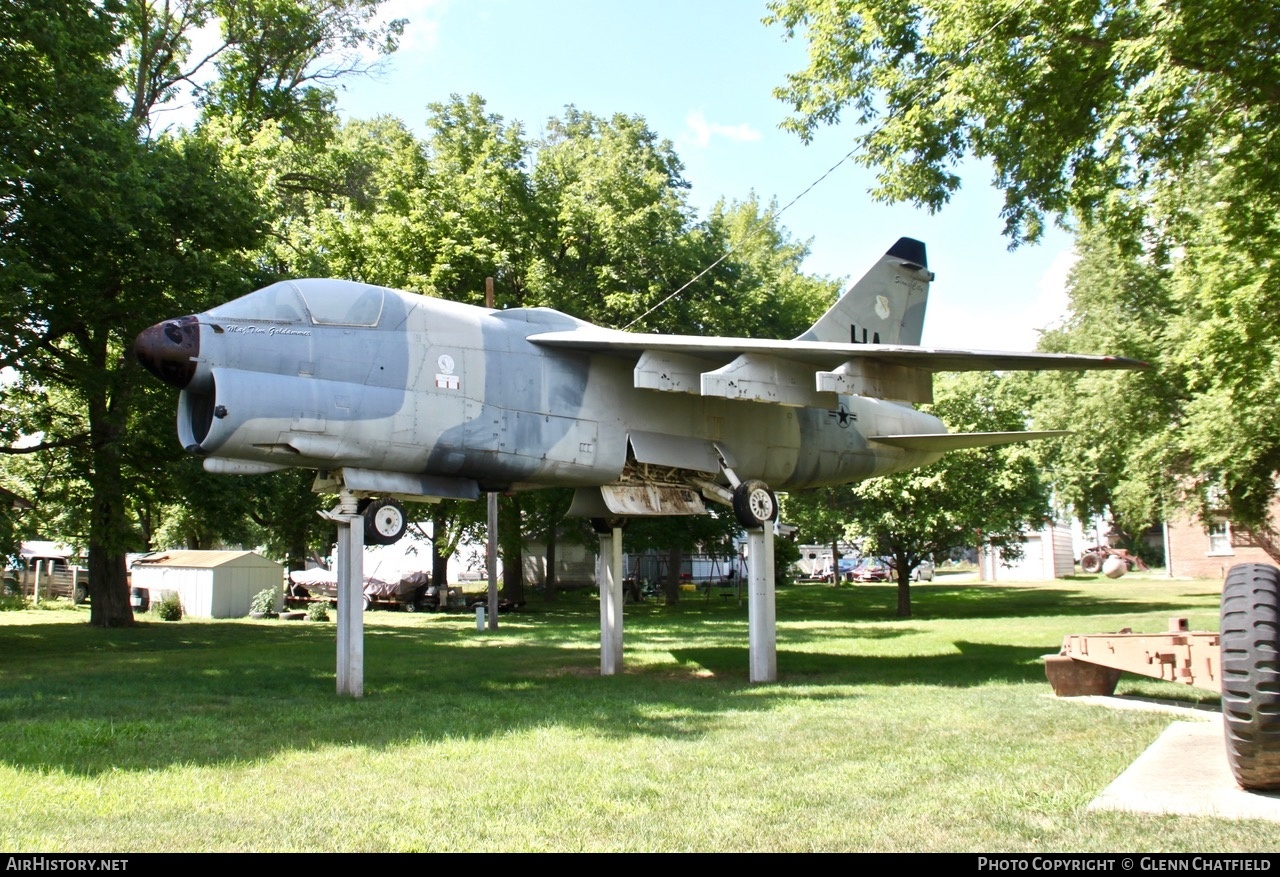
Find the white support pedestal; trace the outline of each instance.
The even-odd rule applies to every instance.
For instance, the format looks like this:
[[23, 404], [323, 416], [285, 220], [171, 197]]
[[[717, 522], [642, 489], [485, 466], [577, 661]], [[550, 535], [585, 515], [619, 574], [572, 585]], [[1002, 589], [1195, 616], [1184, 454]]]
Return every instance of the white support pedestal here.
[[337, 525], [337, 582], [338, 598], [337, 621], [337, 693], [358, 698], [363, 696], [363, 570], [364, 520], [361, 515], [334, 513], [329, 516]]
[[601, 632], [601, 675], [614, 675], [622, 670], [623, 658], [623, 570], [622, 533], [621, 528], [614, 527], [611, 534], [600, 534], [596, 570], [600, 604]]
[[751, 682], [775, 682], [777, 677], [776, 642], [776, 620], [773, 527], [771, 523], [760, 529], [748, 529], [749, 603], [749, 654]]

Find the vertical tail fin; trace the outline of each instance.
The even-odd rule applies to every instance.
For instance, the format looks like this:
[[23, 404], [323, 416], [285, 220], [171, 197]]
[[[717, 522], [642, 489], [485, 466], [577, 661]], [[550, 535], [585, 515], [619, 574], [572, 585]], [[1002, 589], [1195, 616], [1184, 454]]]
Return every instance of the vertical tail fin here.
[[863, 277], [847, 289], [831, 308], [809, 329], [795, 340], [841, 343], [867, 343], [920, 345], [930, 281], [935, 277], [927, 268], [926, 248], [923, 242], [904, 237], [899, 239]]

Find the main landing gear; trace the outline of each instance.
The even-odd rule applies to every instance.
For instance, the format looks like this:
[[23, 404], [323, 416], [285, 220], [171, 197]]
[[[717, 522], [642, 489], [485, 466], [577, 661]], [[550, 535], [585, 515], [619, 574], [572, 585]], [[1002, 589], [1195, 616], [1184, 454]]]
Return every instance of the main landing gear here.
[[394, 544], [404, 535], [408, 524], [406, 511], [402, 503], [393, 498], [386, 497], [370, 500], [362, 500], [357, 508], [364, 519], [364, 528], [365, 544], [386, 545]]
[[778, 518], [778, 503], [775, 495], [763, 481], [753, 479], [740, 482], [734, 487], [732, 506], [738, 522], [746, 529], [762, 529]]

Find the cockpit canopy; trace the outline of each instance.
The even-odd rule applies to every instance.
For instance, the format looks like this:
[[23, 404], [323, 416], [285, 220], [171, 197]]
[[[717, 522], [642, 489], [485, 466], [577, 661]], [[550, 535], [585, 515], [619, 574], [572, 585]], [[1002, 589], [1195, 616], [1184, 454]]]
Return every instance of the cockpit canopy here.
[[278, 282], [210, 310], [209, 314], [218, 319], [278, 323], [309, 323], [317, 325], [376, 327], [381, 317], [387, 292], [385, 288], [351, 281], [332, 279], [303, 279]]

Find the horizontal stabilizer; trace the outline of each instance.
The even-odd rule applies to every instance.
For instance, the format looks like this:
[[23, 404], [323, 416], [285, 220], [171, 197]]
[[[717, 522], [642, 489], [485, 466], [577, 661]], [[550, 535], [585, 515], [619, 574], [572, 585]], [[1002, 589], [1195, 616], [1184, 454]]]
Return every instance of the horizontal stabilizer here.
[[914, 451], [943, 452], [964, 449], [986, 447], [1068, 435], [1070, 431], [1059, 430], [1057, 431], [1021, 431], [999, 432], [948, 433], [891, 435], [869, 437], [870, 441]]

